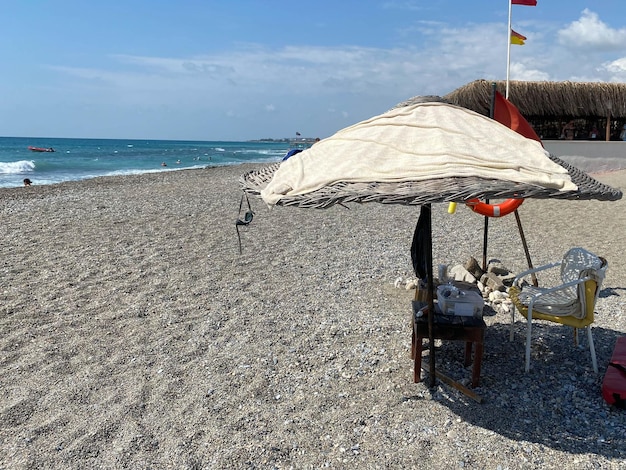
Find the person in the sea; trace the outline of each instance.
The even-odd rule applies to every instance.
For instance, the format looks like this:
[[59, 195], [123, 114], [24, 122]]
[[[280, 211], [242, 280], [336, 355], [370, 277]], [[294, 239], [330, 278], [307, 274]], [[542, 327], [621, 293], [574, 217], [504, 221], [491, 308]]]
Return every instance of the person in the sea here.
[[29, 178], [25, 178], [23, 181], [24, 186], [29, 186], [33, 183], [32, 182]]

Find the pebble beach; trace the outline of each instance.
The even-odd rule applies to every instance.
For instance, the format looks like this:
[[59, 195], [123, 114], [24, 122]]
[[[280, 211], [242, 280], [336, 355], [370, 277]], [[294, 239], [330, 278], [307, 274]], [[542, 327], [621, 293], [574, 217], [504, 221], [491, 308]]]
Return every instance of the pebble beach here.
[[[626, 253], [623, 234], [626, 227], [626, 202], [528, 200], [518, 209], [534, 266], [558, 260], [570, 247], [581, 246], [609, 260], [593, 329], [600, 374], [594, 374], [585, 337], [574, 347], [571, 329], [546, 322], [534, 323], [530, 373], [524, 373], [525, 325], [518, 315], [513, 342], [509, 341], [510, 316], [495, 312], [484, 317], [488, 325], [479, 387], [472, 390], [484, 399], [480, 404], [440, 381], [431, 389], [427, 380], [414, 384], [411, 350], [411, 302], [415, 291], [404, 289], [404, 281], [413, 278], [409, 248], [420, 208], [372, 203], [325, 209], [267, 208], [261, 200], [250, 198], [255, 220], [241, 231], [241, 255], [235, 229], [241, 195], [238, 176], [259, 166], [243, 165], [93, 179], [43, 186], [0, 188], [0, 469], [312, 469], [325, 468], [626, 469], [626, 411], [610, 408], [601, 397], [601, 383], [617, 338], [626, 335]], [[483, 218], [462, 206], [451, 216], [443, 204], [433, 206], [433, 264], [457, 264], [482, 256]], [[515, 273], [528, 269], [517, 226], [513, 216], [489, 220], [488, 258], [497, 258]], [[436, 369], [467, 385], [472, 368], [464, 368], [462, 343], [436, 342]], [[626, 170], [593, 175], [600, 181], [626, 191]]]

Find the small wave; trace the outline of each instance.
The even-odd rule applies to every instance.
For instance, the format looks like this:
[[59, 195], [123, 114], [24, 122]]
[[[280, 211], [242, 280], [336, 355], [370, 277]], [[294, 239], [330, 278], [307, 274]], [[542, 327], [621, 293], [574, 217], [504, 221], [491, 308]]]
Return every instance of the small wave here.
[[171, 167], [155, 169], [139, 169], [117, 170], [112, 171], [105, 173], [102, 175], [93, 175], [96, 176], [116, 176], [135, 175], [153, 173], [175, 171], [195, 169], [202, 169], [206, 167], [206, 165], [191, 165], [193, 166], [179, 167]]
[[238, 154], [253, 155], [267, 156], [272, 155], [272, 156], [279, 155], [284, 155], [288, 149], [243, 149], [239, 150], [234, 150], [233, 153], [237, 155]]
[[0, 174], [17, 174], [22, 173], [31, 172], [35, 170], [35, 165], [34, 161], [21, 160], [23, 161], [11, 162], [0, 162]]
[[256, 150], [245, 152], [246, 153], [256, 153], [260, 155], [282, 155], [287, 152], [286, 151], [281, 149], [279, 150], [273, 149], [259, 150], [255, 149]]
[[224, 148], [216, 147], [214, 150], [216, 151], [223, 152], [226, 150]]

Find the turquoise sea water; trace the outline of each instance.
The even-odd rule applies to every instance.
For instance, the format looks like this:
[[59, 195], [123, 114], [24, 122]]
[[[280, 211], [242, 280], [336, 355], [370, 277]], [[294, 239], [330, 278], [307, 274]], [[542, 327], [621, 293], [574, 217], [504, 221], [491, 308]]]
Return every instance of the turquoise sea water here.
[[[87, 179], [101, 176], [134, 174], [247, 163], [267, 163], [281, 160], [291, 146], [288, 141], [258, 142], [134, 140], [0, 137], [0, 187], [21, 187], [25, 178], [31, 179], [33, 185], [46, 185], [66, 181]], [[594, 172], [626, 169], [626, 158], [620, 146], [612, 149], [616, 156], [590, 157], [564, 156], [560, 153], [555, 153], [583, 171]], [[40, 153], [29, 151], [28, 146], [56, 149], [54, 153]], [[297, 146], [304, 147], [309, 145], [303, 144]]]
[[[42, 185], [109, 175], [122, 175], [236, 164], [250, 162], [258, 163], [279, 161], [289, 149], [288, 142], [224, 142], [88, 139], [0, 137], [0, 187], [11, 187], [22, 186], [25, 178], [31, 179], [33, 185]], [[47, 148], [54, 148], [55, 152], [47, 153], [31, 152], [28, 146]]]

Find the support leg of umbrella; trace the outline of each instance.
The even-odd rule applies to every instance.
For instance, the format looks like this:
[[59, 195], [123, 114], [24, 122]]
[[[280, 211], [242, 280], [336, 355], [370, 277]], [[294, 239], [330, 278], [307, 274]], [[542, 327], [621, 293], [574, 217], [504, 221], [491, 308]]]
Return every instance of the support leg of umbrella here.
[[[487, 253], [488, 237], [489, 217], [485, 215], [484, 220], [484, 227], [483, 242], [482, 265], [482, 269], [485, 273], [487, 270]], [[488, 199], [484, 201], [486, 204], [490, 204]]]
[[[515, 210], [514, 212], [518, 228], [522, 242], [528, 266], [529, 269], [533, 269], [533, 266], [528, 247], [525, 237], [518, 210]], [[532, 282], [535, 287], [538, 287], [538, 281], [535, 273], [531, 273], [531, 278]]]

